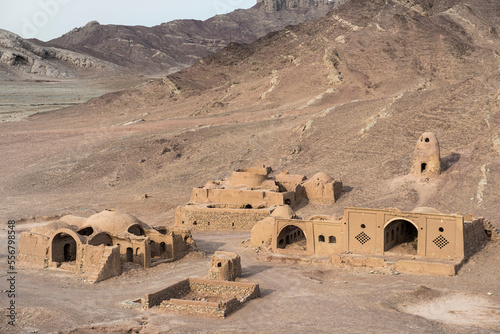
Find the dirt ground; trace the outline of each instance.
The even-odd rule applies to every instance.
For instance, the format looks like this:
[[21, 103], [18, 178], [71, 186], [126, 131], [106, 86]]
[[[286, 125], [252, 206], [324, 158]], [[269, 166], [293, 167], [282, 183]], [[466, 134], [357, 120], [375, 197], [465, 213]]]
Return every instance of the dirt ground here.
[[[455, 278], [398, 274], [385, 270], [336, 268], [328, 265], [267, 261], [267, 255], [245, 247], [250, 232], [194, 232], [194, 238], [207, 257], [193, 256], [146, 270], [127, 266], [125, 274], [93, 286], [85, 284], [82, 277], [62, 271], [19, 268], [16, 284], [17, 328], [7, 327], [6, 258], [7, 219], [18, 220], [17, 237], [21, 231], [64, 214], [87, 216], [107, 208], [125, 211], [152, 225], [173, 225], [175, 207], [188, 202], [192, 188], [228, 177], [233, 170], [264, 163], [278, 172], [285, 170], [310, 177], [320, 171], [343, 181], [343, 193], [333, 206], [310, 205], [296, 208], [297, 215], [325, 214], [340, 217], [345, 207], [396, 208], [409, 212], [417, 207], [433, 207], [444, 213], [466, 213], [484, 217], [500, 228], [500, 159], [500, 102], [498, 57], [500, 50], [498, 0], [447, 0], [422, 17], [401, 1], [351, 1], [336, 12], [338, 16], [329, 16], [267, 36], [250, 45], [231, 45], [223, 51], [173, 75], [138, 88], [109, 94], [71, 107], [33, 115], [20, 121], [0, 122], [0, 245], [1, 333], [222, 333], [227, 332], [268, 333], [491, 333], [500, 332], [500, 245], [491, 244], [470, 259]], [[226, 319], [208, 319], [124, 308], [120, 302], [137, 298], [188, 277], [206, 276], [212, 251], [235, 251], [241, 255], [244, 274], [242, 280], [261, 284], [262, 297], [252, 301]], [[436, 179], [419, 179], [409, 176], [415, 144], [422, 132], [434, 131], [441, 145], [442, 174]], [[47, 104], [68, 104], [74, 99], [58, 84], [64, 94], [50, 92]], [[85, 84], [94, 93], [107, 78]], [[136, 87], [141, 79], [123, 79], [120, 84]], [[61, 97], [61, 102], [51, 100], [52, 95]]]
[[[491, 243], [469, 261], [455, 277], [441, 277], [391, 273], [385, 270], [336, 268], [326, 264], [308, 264], [268, 261], [263, 253], [248, 247], [245, 242], [250, 236], [249, 232], [195, 232], [194, 237], [200, 250], [206, 252], [206, 256], [195, 253], [177, 262], [159, 265], [146, 270], [138, 267], [127, 267], [125, 274], [92, 286], [83, 282], [82, 276], [55, 269], [41, 270], [18, 268], [16, 291], [17, 321], [14, 329], [3, 320], [0, 326], [0, 333], [259, 333], [401, 333], [496, 333], [500, 331], [500, 282], [495, 268], [499, 261], [500, 245]], [[259, 283], [262, 296], [249, 302], [226, 319], [215, 319], [160, 312], [156, 309], [144, 310], [130, 309], [120, 303], [126, 300], [135, 299], [189, 277], [204, 277], [208, 271], [211, 254], [217, 250], [238, 252], [242, 258], [243, 276], [240, 281]], [[3, 254], [1, 259], [1, 279], [5, 280], [6, 262]], [[2, 250], [6, 247], [6, 231], [2, 228], [0, 243]], [[18, 225], [17, 232], [33, 227], [34, 223]], [[2, 308], [2, 319], [6, 318], [5, 304]], [[3, 304], [8, 301], [4, 290]]]

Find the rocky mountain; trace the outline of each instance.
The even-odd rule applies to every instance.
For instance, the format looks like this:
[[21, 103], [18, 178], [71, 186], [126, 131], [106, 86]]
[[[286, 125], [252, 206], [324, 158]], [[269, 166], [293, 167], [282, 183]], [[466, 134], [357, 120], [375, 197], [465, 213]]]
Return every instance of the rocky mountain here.
[[67, 78], [73, 76], [83, 69], [88, 69], [90, 73], [94, 70], [111, 69], [116, 66], [110, 63], [86, 54], [48, 46], [39, 41], [33, 40], [26, 40], [15, 34], [4, 30], [0, 30], [0, 79], [7, 80], [17, 78], [41, 77], [58, 78]]
[[[190, 67], [140, 88], [107, 95], [72, 108], [34, 116], [27, 121], [1, 124], [0, 146], [5, 148], [10, 162], [0, 162], [0, 189], [9, 194], [4, 211], [38, 214], [74, 208], [89, 203], [133, 210], [159, 219], [171, 220], [175, 206], [188, 201], [191, 188], [229, 175], [231, 170], [264, 163], [276, 169], [310, 176], [321, 170], [344, 181], [344, 193], [335, 205], [326, 207], [308, 207], [298, 211], [302, 217], [314, 212], [341, 216], [344, 207], [355, 206], [379, 208], [394, 207], [405, 210], [428, 205], [446, 213], [462, 212], [485, 216], [499, 227], [500, 149], [500, 4], [495, 0], [372, 0], [350, 0], [323, 17], [269, 34], [250, 44], [231, 43], [220, 52], [202, 59]], [[434, 132], [440, 141], [443, 173], [436, 179], [416, 179], [409, 176], [416, 140], [426, 131]], [[145, 193], [149, 195], [148, 200], [135, 200]]]
[[[136, 73], [151, 75], [173, 73], [194, 63], [201, 58], [219, 51], [231, 42], [246, 43], [252, 42], [270, 32], [324, 15], [336, 5], [341, 3], [345, 0], [328, 1], [324, 0], [294, 1], [265, 0], [246, 10], [237, 10], [231, 13], [216, 16], [205, 21], [193, 20], [177, 20], [152, 27], [136, 26], [102, 25], [95, 21], [89, 23], [47, 43], [37, 40], [25, 40], [10, 32], [0, 30], [0, 78], [6, 79], [25, 78], [59, 78], [78, 77], [99, 74], [114, 75]], [[80, 71], [83, 69], [99, 69], [98, 72], [90, 70]]]
[[166, 73], [175, 72], [192, 64], [201, 58], [217, 52], [231, 42], [244, 43], [250, 43], [270, 32], [279, 30], [288, 25], [294, 25], [324, 15], [343, 0], [328, 1], [324, 0], [314, 0], [302, 1], [262, 0], [250, 9], [237, 10], [230, 13], [213, 17], [205, 21], [193, 20], [176, 20], [153, 27], [135, 26], [101, 25], [97, 22], [91, 22], [84, 27], [75, 29], [64, 35], [47, 43], [52, 46], [71, 50], [91, 55], [97, 58], [131, 69], [150, 74], [159, 72]]

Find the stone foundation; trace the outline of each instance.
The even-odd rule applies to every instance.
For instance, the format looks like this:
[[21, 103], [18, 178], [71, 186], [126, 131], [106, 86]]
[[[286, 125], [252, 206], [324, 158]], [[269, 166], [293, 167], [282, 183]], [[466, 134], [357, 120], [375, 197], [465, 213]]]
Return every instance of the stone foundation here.
[[260, 290], [258, 284], [236, 282], [221, 281], [205, 279], [191, 279], [191, 278], [179, 282], [173, 285], [154, 293], [147, 294], [144, 299], [144, 307], [149, 308], [157, 306], [164, 310], [179, 312], [187, 314], [210, 316], [221, 317], [225, 317], [239, 308], [245, 302], [260, 296]]

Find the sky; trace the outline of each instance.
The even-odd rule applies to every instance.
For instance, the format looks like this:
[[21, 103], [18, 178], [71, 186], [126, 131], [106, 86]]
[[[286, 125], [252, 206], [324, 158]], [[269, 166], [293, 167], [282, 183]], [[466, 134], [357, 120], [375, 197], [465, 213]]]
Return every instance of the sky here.
[[102, 24], [137, 25], [152, 26], [177, 19], [194, 19], [205, 20], [215, 15], [227, 13], [239, 8], [249, 8], [256, 4], [256, 0], [108, 0], [23, 0], [19, 1], [5, 0], [0, 0], [0, 28], [17, 34], [24, 38], [36, 38], [46, 41], [60, 36], [76, 27], [81, 27], [91, 21], [97, 21]]

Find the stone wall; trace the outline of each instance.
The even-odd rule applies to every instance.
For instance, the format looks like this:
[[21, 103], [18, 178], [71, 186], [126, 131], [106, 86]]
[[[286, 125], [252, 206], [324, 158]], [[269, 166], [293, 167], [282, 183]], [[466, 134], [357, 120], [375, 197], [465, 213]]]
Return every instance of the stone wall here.
[[178, 227], [187, 228], [193, 230], [251, 230], [254, 225], [259, 221], [269, 216], [273, 210], [272, 208], [255, 209], [228, 209], [210, 208], [200, 205], [187, 205], [176, 208], [175, 225]]
[[222, 301], [218, 302], [208, 302], [191, 300], [171, 299], [162, 303], [161, 307], [166, 309], [170, 311], [179, 312], [186, 314], [197, 315], [214, 316], [223, 318], [229, 314], [227, 307], [228, 303], [232, 306], [232, 310], [235, 309], [234, 305], [235, 301], [239, 307], [240, 303], [235, 299], [237, 298], [232, 298], [226, 302]]
[[145, 307], [149, 308], [160, 305], [164, 300], [168, 300], [174, 298], [180, 298], [186, 295], [190, 292], [190, 288], [189, 279], [184, 280], [179, 282], [166, 288], [156, 292], [148, 294], [146, 294], [145, 299]]
[[189, 279], [190, 288], [192, 292], [201, 293], [210, 295], [225, 296], [235, 296], [241, 302], [247, 301], [260, 296], [259, 284], [244, 283], [240, 282], [219, 281], [204, 279]]
[[[154, 293], [146, 295], [144, 301], [145, 307], [159, 306], [163, 309], [190, 314], [221, 317], [224, 317], [240, 307], [244, 302], [260, 296], [259, 284], [221, 281], [205, 279], [187, 279]], [[216, 302], [182, 299], [191, 294], [195, 294], [218, 298]]]

